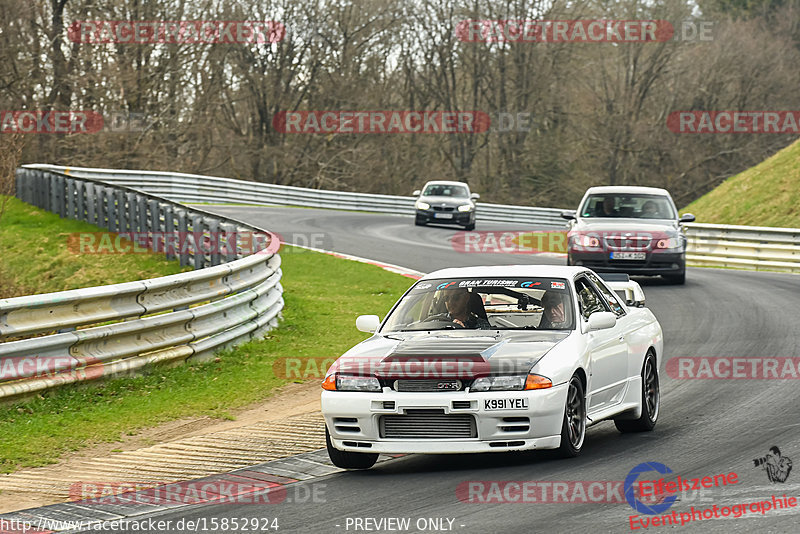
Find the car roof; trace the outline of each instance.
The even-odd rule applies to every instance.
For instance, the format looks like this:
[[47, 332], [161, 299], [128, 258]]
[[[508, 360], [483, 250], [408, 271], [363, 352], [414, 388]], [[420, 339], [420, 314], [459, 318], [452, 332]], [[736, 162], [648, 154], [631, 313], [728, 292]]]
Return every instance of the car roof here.
[[451, 181], [440, 180], [436, 181], [430, 181], [426, 182], [425, 186], [432, 185], [458, 185], [467, 186], [468, 188], [468, 184], [464, 182], [456, 181]]
[[586, 267], [572, 266], [544, 265], [505, 265], [501, 266], [494, 265], [490, 266], [481, 266], [449, 268], [439, 270], [426, 274], [421, 280], [448, 278], [458, 278], [481, 277], [487, 278], [510, 277], [527, 277], [572, 278], [579, 273], [589, 271]]
[[585, 192], [587, 194], [617, 193], [622, 194], [626, 193], [633, 194], [654, 194], [670, 196], [668, 190], [661, 188], [638, 186], [596, 186], [595, 187], [591, 187]]

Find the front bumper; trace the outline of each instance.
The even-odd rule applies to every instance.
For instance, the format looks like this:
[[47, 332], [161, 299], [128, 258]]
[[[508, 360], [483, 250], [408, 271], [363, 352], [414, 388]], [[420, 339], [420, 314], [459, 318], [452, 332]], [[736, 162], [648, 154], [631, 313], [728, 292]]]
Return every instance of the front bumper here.
[[[399, 453], [474, 453], [516, 450], [557, 448], [560, 444], [560, 436], [567, 390], [566, 383], [549, 389], [526, 391], [423, 393], [396, 392], [385, 387], [383, 392], [368, 393], [359, 392], [322, 391], [322, 411], [335, 449], [358, 452]], [[387, 415], [403, 415], [421, 409], [436, 410], [445, 415], [468, 415], [474, 418], [477, 436], [469, 438], [438, 438], [423, 436], [381, 437], [381, 417]], [[486, 410], [485, 400], [516, 399], [527, 398], [528, 407], [519, 409]], [[470, 408], [454, 408], [454, 401], [470, 401]], [[385, 407], [393, 402], [391, 409]]]
[[616, 272], [645, 275], [657, 275], [668, 274], [679, 275], [685, 272], [686, 257], [684, 252], [646, 252], [645, 260], [615, 260], [610, 258], [611, 251], [592, 252], [568, 250], [568, 260], [570, 265], [587, 267], [598, 272]]
[[[475, 211], [473, 210], [469, 212], [449, 211], [422, 210], [416, 209], [416, 218], [417, 222], [424, 223], [449, 224], [468, 225], [474, 223], [475, 219]], [[440, 215], [452, 215], [452, 218], [444, 218]]]

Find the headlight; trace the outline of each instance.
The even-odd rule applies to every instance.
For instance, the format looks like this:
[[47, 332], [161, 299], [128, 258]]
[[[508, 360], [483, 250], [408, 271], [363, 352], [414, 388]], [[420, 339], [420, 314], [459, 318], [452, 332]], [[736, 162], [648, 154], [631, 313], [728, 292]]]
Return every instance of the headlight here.
[[336, 374], [327, 375], [322, 385], [323, 389], [331, 391], [359, 391], [376, 392], [381, 391], [381, 387], [377, 378], [373, 377], [349, 376]]
[[461, 212], [468, 212], [472, 210], [473, 208], [474, 207], [470, 204], [466, 204], [458, 207], [458, 211]]
[[500, 376], [486, 377], [476, 379], [470, 389], [471, 392], [499, 391], [517, 391], [526, 390], [543, 389], [552, 387], [552, 382], [546, 377], [531, 373], [527, 375]]
[[518, 375], [516, 376], [502, 376], [484, 377], [476, 379], [470, 389], [470, 391], [480, 392], [487, 391], [494, 391], [505, 390], [509, 391], [518, 390], [523, 390], [525, 383], [526, 375]]
[[681, 245], [681, 240], [677, 237], [672, 237], [658, 240], [656, 244], [656, 248], [661, 249], [670, 249], [679, 248]]
[[597, 237], [585, 234], [577, 234], [572, 237], [573, 245], [588, 248], [596, 248], [600, 246], [600, 242]]
[[428, 210], [430, 207], [431, 206], [427, 203], [421, 201], [417, 201], [416, 204], [416, 208], [422, 210]]

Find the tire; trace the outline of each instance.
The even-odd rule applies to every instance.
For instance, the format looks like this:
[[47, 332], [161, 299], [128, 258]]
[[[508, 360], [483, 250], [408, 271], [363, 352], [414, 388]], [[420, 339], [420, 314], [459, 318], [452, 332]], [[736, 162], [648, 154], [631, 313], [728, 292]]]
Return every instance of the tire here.
[[567, 400], [565, 404], [564, 417], [562, 421], [561, 438], [561, 443], [558, 451], [560, 457], [567, 458], [577, 457], [580, 453], [585, 439], [586, 427], [586, 402], [584, 388], [580, 379], [577, 375], [573, 375], [568, 385]]
[[467, 231], [471, 231], [475, 229], [475, 223], [473, 223], [465, 226], [465, 230]]
[[643, 363], [642, 374], [642, 412], [640, 417], [634, 420], [616, 419], [614, 421], [617, 428], [620, 432], [625, 433], [652, 431], [656, 424], [660, 409], [660, 389], [657, 364], [656, 359], [652, 352], [648, 352]]
[[677, 275], [662, 275], [666, 280], [672, 284], [681, 285], [685, 284], [686, 279], [686, 275], [685, 271]]
[[415, 218], [415, 225], [418, 226], [425, 226], [426, 224], [425, 222], [420, 220], [421, 219]]
[[369, 469], [375, 464], [379, 455], [376, 453], [361, 453], [345, 451], [341, 451], [333, 447], [328, 430], [326, 425], [325, 431], [327, 451], [331, 462], [337, 467], [345, 469]]

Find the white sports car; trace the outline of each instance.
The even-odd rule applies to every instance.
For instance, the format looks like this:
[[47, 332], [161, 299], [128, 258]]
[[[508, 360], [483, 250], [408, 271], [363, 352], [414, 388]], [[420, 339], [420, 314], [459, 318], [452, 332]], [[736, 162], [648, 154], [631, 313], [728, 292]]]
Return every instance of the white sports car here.
[[330, 367], [323, 382], [322, 409], [326, 424], [327, 447], [332, 462], [341, 468], [364, 469], [373, 466], [379, 453], [472, 453], [558, 448], [563, 456], [571, 457], [580, 454], [587, 426], [611, 418], [622, 433], [653, 430], [659, 413], [658, 358], [662, 358], [663, 341], [661, 326], [645, 305], [641, 287], [624, 275], [606, 275], [606, 280], [584, 267], [518, 265], [454, 268], [432, 272], [413, 285], [394, 306], [382, 324], [376, 315], [359, 316], [356, 322], [358, 329], [375, 334], [348, 351]]

